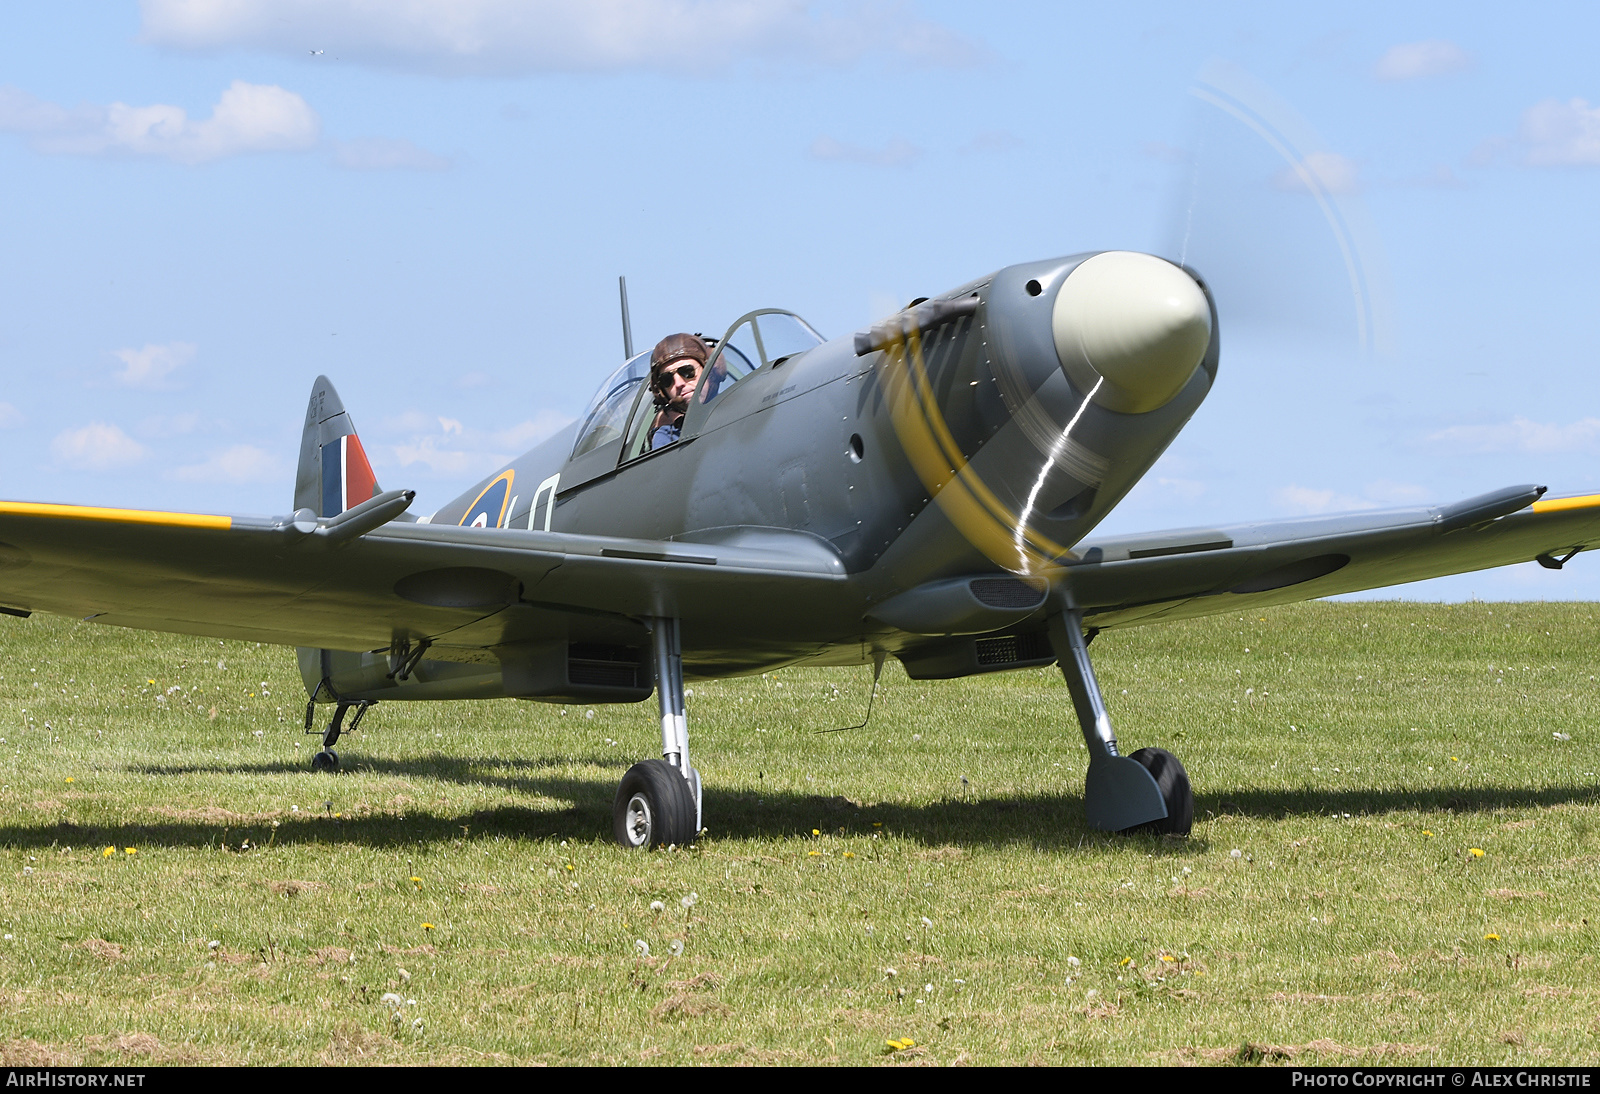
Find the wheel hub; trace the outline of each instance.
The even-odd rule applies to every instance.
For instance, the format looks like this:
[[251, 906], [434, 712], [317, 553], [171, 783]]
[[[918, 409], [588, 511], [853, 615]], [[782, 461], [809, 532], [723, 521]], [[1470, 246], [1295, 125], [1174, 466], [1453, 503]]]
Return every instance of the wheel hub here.
[[628, 802], [627, 810], [626, 828], [632, 847], [648, 846], [652, 825], [652, 816], [649, 802], [643, 794], [634, 794]]

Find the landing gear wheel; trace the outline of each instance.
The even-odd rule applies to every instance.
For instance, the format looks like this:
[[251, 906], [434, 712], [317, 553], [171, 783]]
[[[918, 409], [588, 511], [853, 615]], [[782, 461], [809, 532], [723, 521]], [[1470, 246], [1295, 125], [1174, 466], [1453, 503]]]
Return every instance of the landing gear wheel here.
[[680, 846], [690, 843], [695, 836], [696, 809], [692, 789], [677, 769], [663, 760], [649, 760], [635, 764], [625, 775], [619, 787], [613, 808], [613, 829], [616, 839], [625, 848], [652, 848], [676, 844]]
[[1140, 826], [1139, 830], [1161, 834], [1186, 836], [1191, 832], [1193, 817], [1193, 797], [1190, 782], [1184, 767], [1173, 753], [1157, 748], [1144, 748], [1136, 751], [1129, 757], [1146, 768], [1157, 783], [1168, 812], [1167, 818]]
[[314, 772], [331, 773], [337, 772], [339, 768], [339, 758], [336, 752], [330, 749], [324, 749], [314, 754], [311, 761], [311, 765]]

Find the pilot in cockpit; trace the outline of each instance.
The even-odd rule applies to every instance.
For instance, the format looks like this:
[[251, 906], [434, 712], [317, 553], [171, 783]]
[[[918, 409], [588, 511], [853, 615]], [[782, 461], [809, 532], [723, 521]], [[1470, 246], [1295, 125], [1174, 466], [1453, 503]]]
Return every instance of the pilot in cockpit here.
[[[679, 333], [663, 338], [651, 354], [651, 390], [658, 411], [650, 426], [649, 446], [652, 451], [674, 443], [680, 438], [684, 418], [709, 354], [709, 348], [703, 339], [693, 334]], [[707, 401], [716, 395], [727, 368], [718, 360], [700, 395], [701, 402]]]

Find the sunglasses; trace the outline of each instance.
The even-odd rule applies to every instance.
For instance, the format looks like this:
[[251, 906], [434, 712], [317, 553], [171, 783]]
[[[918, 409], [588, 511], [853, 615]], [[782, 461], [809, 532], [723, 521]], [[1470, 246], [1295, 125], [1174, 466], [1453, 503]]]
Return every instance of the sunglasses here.
[[698, 376], [702, 366], [698, 364], [684, 364], [676, 367], [661, 370], [657, 375], [659, 383], [664, 386], [671, 383], [671, 378], [673, 374], [685, 381], [694, 381]]

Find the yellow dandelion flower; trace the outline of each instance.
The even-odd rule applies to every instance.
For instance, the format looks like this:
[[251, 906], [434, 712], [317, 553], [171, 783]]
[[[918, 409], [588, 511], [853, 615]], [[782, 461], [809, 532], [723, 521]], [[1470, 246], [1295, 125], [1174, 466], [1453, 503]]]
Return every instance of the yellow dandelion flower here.
[[1496, 933], [1488, 933], [1483, 936], [1485, 941], [1490, 941], [1497, 942], [1501, 940], [1501, 936]]
[[1161, 960], [1165, 962], [1175, 962], [1176, 958], [1172, 955], [1163, 953], [1161, 956]]
[[133, 847], [124, 847], [125, 854], [129, 855], [133, 855], [137, 854], [137, 849]]
[[856, 857], [855, 853], [851, 851], [845, 851], [842, 857], [848, 859], [852, 859]]
[[157, 682], [153, 679], [148, 679], [146, 683], [152, 685], [156, 683]]
[[72, 777], [66, 777], [65, 781], [68, 785], [72, 783], [76, 780]]
[[436, 929], [434, 924], [427, 922], [421, 923], [421, 928], [425, 931], [431, 931]]
[[820, 836], [820, 832], [818, 828], [813, 828], [811, 834], [814, 836]]
[[820, 856], [820, 852], [816, 850], [812, 850], [808, 852], [808, 857], [816, 857]]
[[1422, 833], [1425, 837], [1432, 837], [1436, 834], [1430, 830], [1423, 830]]
[[1133, 959], [1130, 957], [1125, 957], [1118, 962], [1120, 968], [1132, 964]]
[[115, 855], [115, 847], [106, 847], [102, 853], [103, 857], [109, 858]]
[[1474, 847], [1469, 849], [1469, 854], [1475, 858], [1481, 858], [1485, 856], [1485, 851], [1479, 848]]
[[408, 879], [414, 883], [419, 883], [422, 881], [421, 877], [413, 876]]
[[575, 871], [575, 865], [571, 863], [567, 863], [565, 868], [569, 871]]

